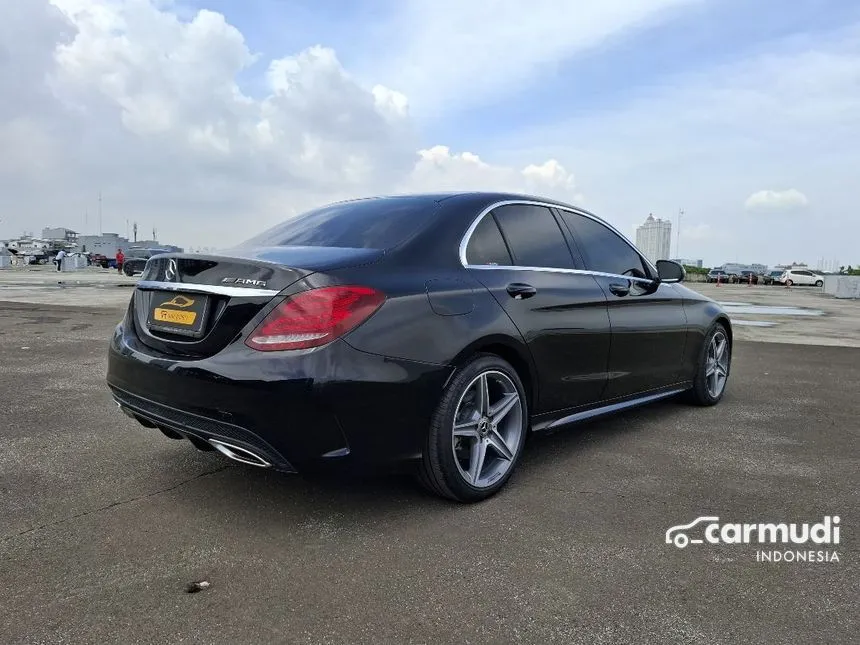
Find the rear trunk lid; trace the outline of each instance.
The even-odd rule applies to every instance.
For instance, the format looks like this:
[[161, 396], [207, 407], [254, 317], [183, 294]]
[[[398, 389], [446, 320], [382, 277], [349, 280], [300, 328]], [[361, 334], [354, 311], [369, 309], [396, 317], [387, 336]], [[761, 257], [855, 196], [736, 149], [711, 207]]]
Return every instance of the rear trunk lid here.
[[213, 355], [235, 340], [256, 315], [273, 302], [286, 289], [311, 274], [375, 262], [385, 253], [379, 250], [323, 247], [260, 247], [231, 249], [215, 255], [172, 253], [158, 255], [149, 260], [134, 293], [132, 316], [135, 332], [141, 342], [161, 354], [186, 358], [200, 358]]

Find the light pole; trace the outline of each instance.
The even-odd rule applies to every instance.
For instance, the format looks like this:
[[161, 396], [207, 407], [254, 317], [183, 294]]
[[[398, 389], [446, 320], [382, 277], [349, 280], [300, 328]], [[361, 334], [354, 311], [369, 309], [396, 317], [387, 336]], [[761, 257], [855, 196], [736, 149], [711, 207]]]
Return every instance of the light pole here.
[[680, 249], [680, 237], [681, 223], [681, 219], [684, 214], [684, 210], [679, 208], [678, 218], [677, 237], [676, 248], [677, 258], [681, 260]]

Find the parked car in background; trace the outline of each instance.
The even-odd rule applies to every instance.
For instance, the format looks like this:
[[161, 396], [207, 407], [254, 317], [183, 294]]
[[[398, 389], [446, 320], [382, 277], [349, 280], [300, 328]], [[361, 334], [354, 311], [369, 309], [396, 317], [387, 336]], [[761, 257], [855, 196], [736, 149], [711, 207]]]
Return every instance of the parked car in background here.
[[93, 266], [97, 266], [105, 269], [110, 268], [113, 262], [113, 258], [109, 258], [102, 254], [96, 253], [89, 253], [89, 263]]
[[731, 283], [749, 284], [750, 282], [757, 285], [759, 280], [759, 276], [755, 271], [749, 270], [743, 270], [738, 274], [731, 274]]
[[721, 269], [716, 269], [709, 271], [706, 277], [706, 282], [710, 283], [719, 281], [724, 283], [730, 281], [730, 275]]
[[780, 283], [787, 286], [800, 285], [822, 287], [824, 283], [822, 276], [807, 270], [786, 270], [779, 279]]
[[762, 276], [762, 281], [764, 285], [770, 285], [778, 283], [780, 279], [784, 272], [783, 270], [774, 270]]
[[171, 252], [167, 249], [155, 248], [132, 248], [127, 250], [124, 259], [122, 269], [123, 273], [128, 276], [132, 276], [137, 273], [142, 273], [148, 260], [155, 255]]

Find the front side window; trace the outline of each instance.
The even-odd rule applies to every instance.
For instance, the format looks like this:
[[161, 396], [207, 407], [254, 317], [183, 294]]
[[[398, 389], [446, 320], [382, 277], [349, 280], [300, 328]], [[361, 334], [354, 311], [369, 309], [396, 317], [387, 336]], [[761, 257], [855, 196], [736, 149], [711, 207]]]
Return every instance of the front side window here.
[[562, 218], [570, 229], [590, 270], [605, 273], [647, 278], [649, 274], [641, 257], [627, 242], [609, 228], [593, 219], [576, 213], [561, 211]]
[[517, 266], [529, 267], [574, 269], [573, 258], [561, 231], [551, 211], [547, 207], [523, 204], [512, 204], [496, 208], [493, 212]]

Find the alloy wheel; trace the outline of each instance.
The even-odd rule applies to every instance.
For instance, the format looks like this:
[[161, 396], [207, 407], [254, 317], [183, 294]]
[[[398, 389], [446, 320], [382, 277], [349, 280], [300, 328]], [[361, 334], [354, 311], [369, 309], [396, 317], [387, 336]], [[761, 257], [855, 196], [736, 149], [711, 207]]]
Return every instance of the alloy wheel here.
[[523, 407], [517, 387], [507, 375], [500, 371], [491, 370], [483, 372], [473, 379], [465, 389], [456, 407], [452, 436], [452, 445], [455, 463], [464, 481], [477, 488], [487, 488], [506, 474], [512, 467], [524, 433]]
[[707, 389], [710, 396], [714, 398], [719, 397], [725, 387], [728, 375], [729, 365], [729, 347], [727, 337], [722, 331], [718, 331], [711, 339], [709, 345], [705, 363], [705, 376]]

